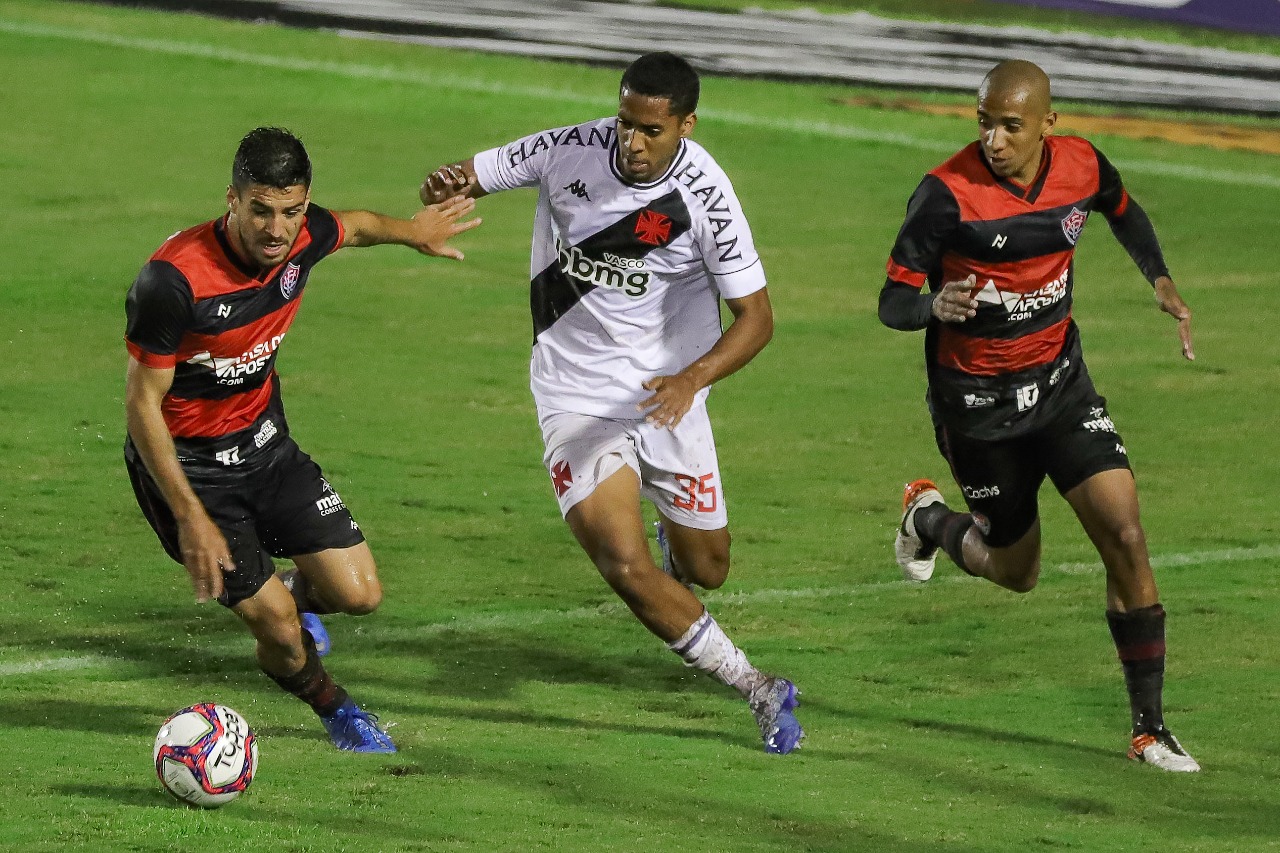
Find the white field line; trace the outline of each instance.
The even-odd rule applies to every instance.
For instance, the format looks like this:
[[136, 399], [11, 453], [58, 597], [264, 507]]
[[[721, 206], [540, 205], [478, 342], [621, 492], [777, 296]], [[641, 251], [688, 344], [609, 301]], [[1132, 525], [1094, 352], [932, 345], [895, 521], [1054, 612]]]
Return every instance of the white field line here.
[[0, 663], [0, 677], [4, 677], [57, 671], [80, 670], [114, 663], [118, 659], [95, 655], [40, 659], [8, 663]]
[[[206, 59], [255, 67], [324, 74], [351, 79], [403, 83], [441, 89], [589, 105], [608, 112], [616, 105], [611, 97], [590, 96], [554, 88], [516, 85], [484, 79], [357, 63], [325, 61], [228, 49], [214, 44], [146, 38], [0, 19], [0, 33], [94, 44], [139, 52]], [[841, 123], [775, 117], [711, 108], [700, 110], [701, 117], [726, 124], [949, 154], [957, 149], [958, 142], [930, 139]], [[1116, 164], [1129, 172], [1201, 182], [1257, 188], [1280, 189], [1280, 175], [1232, 171], [1156, 161], [1120, 159]]]
[[[585, 607], [566, 610], [542, 610], [471, 615], [409, 628], [383, 628], [363, 629], [381, 640], [412, 639], [452, 632], [526, 628], [531, 626], [578, 621], [619, 614], [624, 608], [620, 602], [611, 602], [595, 607]], [[701, 597], [708, 605], [727, 604], [751, 605], [789, 601], [862, 596], [901, 589], [912, 584], [901, 579], [838, 587], [771, 589], [726, 593], [707, 593]], [[1249, 548], [1234, 548], [1166, 555], [1152, 559], [1154, 568], [1263, 560], [1280, 557], [1280, 545], [1263, 545]], [[0, 664], [0, 678], [58, 671], [73, 671], [128, 662], [124, 659], [98, 655], [38, 659]], [[1077, 575], [1101, 572], [1101, 565], [1090, 563], [1062, 563], [1047, 568], [1051, 571]], [[930, 584], [966, 582], [970, 579], [956, 572], [933, 580]]]

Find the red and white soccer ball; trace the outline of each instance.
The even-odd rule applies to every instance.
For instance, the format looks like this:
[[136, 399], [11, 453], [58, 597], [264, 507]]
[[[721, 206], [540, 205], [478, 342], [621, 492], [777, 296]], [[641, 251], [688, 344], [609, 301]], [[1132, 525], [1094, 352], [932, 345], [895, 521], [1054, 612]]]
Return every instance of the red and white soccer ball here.
[[201, 703], [178, 711], [163, 722], [155, 739], [153, 755], [156, 772], [166, 790], [184, 803], [201, 808], [217, 808], [236, 798], [250, 785], [257, 768], [258, 750], [256, 737], [243, 717], [232, 709], [216, 703]]

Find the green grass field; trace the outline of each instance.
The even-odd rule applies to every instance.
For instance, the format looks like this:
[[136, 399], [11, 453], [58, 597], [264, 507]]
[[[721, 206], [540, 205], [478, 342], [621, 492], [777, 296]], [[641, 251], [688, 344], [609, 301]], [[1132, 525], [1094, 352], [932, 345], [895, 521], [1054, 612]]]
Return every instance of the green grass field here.
[[[33, 0], [0, 2], [3, 306], [0, 312], [0, 659], [0, 850], [258, 851], [1239, 851], [1280, 849], [1280, 675], [1276, 423], [1280, 419], [1274, 236], [1280, 163], [1271, 157], [1097, 137], [1155, 221], [1194, 318], [1198, 361], [1181, 363], [1174, 326], [1102, 223], [1093, 224], [1078, 253], [1077, 311], [1091, 365], [1133, 456], [1169, 622], [1168, 720], [1206, 770], [1180, 779], [1123, 760], [1129, 713], [1103, 613], [1103, 576], [1086, 538], [1052, 490], [1043, 493], [1046, 571], [1036, 592], [1017, 597], [943, 567], [928, 586], [901, 583], [890, 549], [902, 482], [917, 475], [947, 478], [924, 415], [920, 336], [886, 331], [874, 317], [884, 260], [919, 175], [973, 136], [969, 122], [837, 106], [838, 88], [707, 78], [698, 135], [734, 177], [769, 271], [778, 324], [773, 345], [711, 396], [736, 539], [734, 573], [707, 604], [758, 665], [799, 682], [808, 741], [793, 757], [764, 755], [748, 710], [723, 687], [686, 669], [617, 604], [560, 521], [544, 470], [528, 387], [527, 251], [534, 195], [510, 193], [481, 202], [485, 226], [459, 240], [469, 259], [456, 265], [391, 247], [342, 252], [319, 268], [280, 361], [293, 430], [352, 506], [379, 559], [388, 599], [376, 616], [332, 620], [331, 671], [392, 728], [400, 754], [366, 758], [333, 751], [311, 714], [257, 672], [248, 635], [218, 606], [194, 606], [184, 572], [165, 558], [134, 504], [122, 466], [124, 294], [141, 264], [169, 233], [219, 214], [235, 143], [253, 125], [285, 124], [306, 139], [315, 162], [317, 203], [409, 214], [426, 169], [530, 131], [610, 113], [617, 71], [341, 39], [331, 34]], [[173, 709], [211, 699], [242, 710], [261, 736], [261, 773], [245, 797], [216, 813], [179, 809], [160, 792], [149, 763], [153, 731]]]

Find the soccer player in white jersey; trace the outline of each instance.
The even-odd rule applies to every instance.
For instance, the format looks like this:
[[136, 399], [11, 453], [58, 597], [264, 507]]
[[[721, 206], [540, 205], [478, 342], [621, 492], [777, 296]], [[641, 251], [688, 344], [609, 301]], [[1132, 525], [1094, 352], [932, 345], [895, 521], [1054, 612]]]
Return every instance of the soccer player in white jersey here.
[[[764, 273], [744, 215], [726, 174], [703, 148], [689, 138], [696, 123], [699, 78], [687, 61], [668, 53], [651, 53], [634, 61], [622, 75], [617, 116], [546, 130], [438, 169], [422, 184], [421, 197], [438, 203], [461, 193], [474, 198], [509, 189], [538, 188], [531, 265], [531, 305], [535, 333], [530, 383], [545, 444], [544, 460], [564, 518], [601, 575], [644, 625], [687, 662], [737, 690], [750, 704], [768, 752], [789, 753], [798, 746], [804, 733], [794, 715], [798, 692], [792, 681], [760, 673], [727, 636], [690, 589], [721, 587], [729, 570], [730, 537], [715, 444], [704, 401], [711, 385], [746, 365], [772, 337], [773, 321]], [[664, 565], [659, 570], [649, 550], [640, 504], [641, 495], [654, 503], [662, 519], [657, 532]], [[722, 297], [734, 318], [722, 333], [719, 303]]]

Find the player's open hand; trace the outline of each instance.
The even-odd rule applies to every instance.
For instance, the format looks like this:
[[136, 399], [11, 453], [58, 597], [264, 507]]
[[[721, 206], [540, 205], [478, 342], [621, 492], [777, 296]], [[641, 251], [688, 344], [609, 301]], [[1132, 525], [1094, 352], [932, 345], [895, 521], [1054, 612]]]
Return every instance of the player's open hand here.
[[413, 216], [414, 238], [413, 247], [424, 254], [460, 260], [464, 259], [464, 253], [446, 243], [452, 237], [476, 227], [483, 223], [481, 218], [465, 220], [461, 218], [474, 211], [475, 203], [473, 199], [461, 196], [455, 196], [437, 204], [431, 204]]
[[438, 204], [456, 196], [467, 195], [476, 184], [475, 175], [468, 172], [461, 162], [443, 166], [430, 174], [422, 184], [420, 190], [420, 199], [424, 205]]
[[179, 545], [184, 565], [190, 577], [197, 603], [203, 603], [219, 597], [223, 591], [222, 570], [235, 571], [236, 567], [224, 536], [208, 516], [204, 514], [178, 525]]
[[643, 383], [642, 387], [654, 393], [637, 405], [637, 409], [645, 414], [645, 421], [673, 431], [691, 407], [699, 388], [695, 381], [682, 375], [658, 376]]
[[1167, 276], [1162, 276], [1155, 281], [1155, 296], [1160, 309], [1177, 320], [1183, 357], [1189, 360], [1196, 360], [1192, 344], [1190, 321], [1191, 321], [1191, 311], [1178, 293], [1173, 281]]
[[976, 275], [970, 274], [965, 280], [945, 283], [941, 290], [936, 293], [931, 309], [933, 316], [943, 322], [961, 323], [975, 316], [979, 304], [973, 297], [973, 292], [976, 286]]

